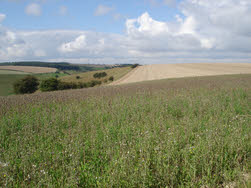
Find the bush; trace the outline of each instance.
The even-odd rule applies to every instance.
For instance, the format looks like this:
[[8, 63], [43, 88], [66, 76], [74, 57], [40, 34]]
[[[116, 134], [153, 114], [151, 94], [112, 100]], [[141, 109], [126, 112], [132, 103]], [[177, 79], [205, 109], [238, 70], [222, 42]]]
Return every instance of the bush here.
[[99, 72], [101, 73], [96, 73], [92, 76], [95, 78], [99, 78], [99, 79], [108, 75], [107, 74], [106, 72]]
[[131, 65], [131, 68], [135, 68], [139, 66], [139, 64], [135, 64]]
[[32, 76], [26, 76], [26, 77], [22, 79], [15, 82], [13, 86], [14, 87], [14, 91], [16, 94], [20, 94], [33, 93], [38, 89], [39, 83], [38, 79], [36, 77]]
[[76, 79], [80, 79], [80, 76], [76, 76]]
[[112, 75], [110, 78], [109, 76], [109, 81], [113, 81], [114, 79], [114, 77]]
[[106, 79], [102, 82], [107, 83], [109, 81]]
[[54, 91], [58, 90], [59, 82], [60, 84], [59, 80], [58, 80], [55, 78], [48, 78], [50, 79], [43, 80], [41, 83], [40, 87], [41, 91], [45, 92], [46, 91]]
[[97, 85], [99, 85], [103, 82], [99, 81], [93, 80], [92, 81], [87, 83], [87, 84], [89, 87], [93, 87]]
[[86, 83], [79, 82], [78, 84], [78, 88], [87, 88], [88, 86], [88, 84]]

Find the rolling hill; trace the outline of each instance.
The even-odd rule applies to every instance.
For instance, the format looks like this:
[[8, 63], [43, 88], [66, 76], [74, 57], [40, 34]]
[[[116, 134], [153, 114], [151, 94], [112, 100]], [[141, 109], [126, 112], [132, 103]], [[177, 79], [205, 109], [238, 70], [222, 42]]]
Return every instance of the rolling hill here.
[[200, 76], [224, 75], [231, 74], [251, 74], [251, 63], [185, 63], [183, 64], [165, 64], [155, 65], [157, 64], [151, 65], [139, 66], [133, 71], [129, 74], [117, 81], [113, 83], [114, 85], [119, 84], [123, 84], [137, 82], [153, 80], [157, 80], [169, 78], [193, 77]]

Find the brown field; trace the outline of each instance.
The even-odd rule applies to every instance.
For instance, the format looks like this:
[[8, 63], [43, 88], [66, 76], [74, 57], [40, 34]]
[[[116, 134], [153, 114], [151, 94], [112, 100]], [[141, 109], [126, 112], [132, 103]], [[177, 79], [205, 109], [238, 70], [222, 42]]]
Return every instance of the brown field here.
[[226, 75], [231, 74], [247, 74], [251, 73], [251, 63], [188, 63], [186, 64], [171, 64], [147, 65], [138, 67], [124, 77], [117, 81], [111, 84], [116, 85], [129, 83], [146, 81], [151, 80], [157, 80], [169, 78], [193, 77], [202, 76]]
[[0, 66], [0, 70], [9, 70], [20, 71], [28, 73], [33, 73], [37, 74], [42, 73], [50, 73], [55, 72], [58, 70], [55, 68], [42, 67], [28, 66]]

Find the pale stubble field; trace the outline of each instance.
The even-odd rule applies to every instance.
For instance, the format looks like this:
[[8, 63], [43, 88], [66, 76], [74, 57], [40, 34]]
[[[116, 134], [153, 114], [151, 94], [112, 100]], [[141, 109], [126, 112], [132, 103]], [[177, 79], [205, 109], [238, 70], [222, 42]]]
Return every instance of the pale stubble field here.
[[131, 83], [145, 81], [153, 80], [157, 80], [169, 78], [195, 77], [200, 76], [211, 76], [218, 75], [241, 74], [247, 74], [251, 73], [251, 63], [186, 63], [182, 64], [162, 64], [146, 65], [138, 67], [124, 77], [117, 81], [112, 84], [115, 85]]

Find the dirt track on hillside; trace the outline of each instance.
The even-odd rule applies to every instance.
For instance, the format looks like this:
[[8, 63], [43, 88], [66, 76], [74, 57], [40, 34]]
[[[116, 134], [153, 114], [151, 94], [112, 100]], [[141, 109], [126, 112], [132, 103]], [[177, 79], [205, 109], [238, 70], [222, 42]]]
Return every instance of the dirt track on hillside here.
[[191, 77], [202, 76], [225, 75], [230, 74], [251, 74], [251, 63], [188, 63], [186, 64], [163, 64], [147, 65], [138, 67], [133, 70], [128, 74], [115, 82], [111, 85], [117, 85], [145, 81], [172, 78]]

